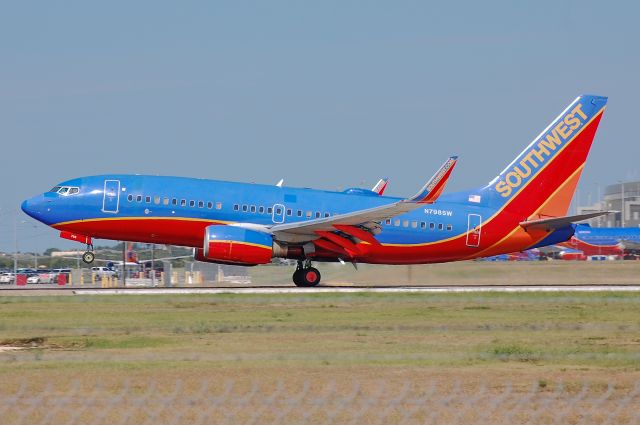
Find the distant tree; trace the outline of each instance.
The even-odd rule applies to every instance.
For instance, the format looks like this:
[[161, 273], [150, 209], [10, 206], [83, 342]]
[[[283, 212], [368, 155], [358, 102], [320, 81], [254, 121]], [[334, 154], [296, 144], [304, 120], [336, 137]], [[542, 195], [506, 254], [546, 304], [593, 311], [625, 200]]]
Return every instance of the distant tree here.
[[57, 248], [48, 248], [43, 252], [43, 256], [52, 256], [50, 255], [54, 252], [60, 252], [61, 250]]

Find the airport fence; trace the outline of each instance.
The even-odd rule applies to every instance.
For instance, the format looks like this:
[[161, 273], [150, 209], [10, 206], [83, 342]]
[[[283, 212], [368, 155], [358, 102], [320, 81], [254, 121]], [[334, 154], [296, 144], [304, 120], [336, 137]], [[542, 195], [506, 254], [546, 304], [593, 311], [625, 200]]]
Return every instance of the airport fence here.
[[219, 382], [204, 381], [196, 382], [178, 380], [169, 384], [150, 381], [131, 381], [115, 383], [89, 383], [85, 380], [66, 384], [52, 383], [44, 387], [24, 382], [15, 389], [0, 385], [0, 422], [5, 425], [72, 424], [384, 424], [585, 424], [640, 424], [640, 382], [627, 386], [588, 383], [552, 384], [537, 380], [529, 385], [484, 383], [470, 385], [462, 382], [436, 381], [427, 382], [407, 381], [398, 385], [389, 385], [382, 382], [342, 382], [282, 381], [267, 383], [251, 382], [243, 380]]

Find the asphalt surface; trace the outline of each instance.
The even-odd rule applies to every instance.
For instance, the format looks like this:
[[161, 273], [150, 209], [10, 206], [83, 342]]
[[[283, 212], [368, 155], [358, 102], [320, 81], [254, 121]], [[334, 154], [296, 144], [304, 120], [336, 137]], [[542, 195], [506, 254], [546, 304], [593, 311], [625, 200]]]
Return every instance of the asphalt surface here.
[[613, 291], [640, 292], [640, 285], [616, 285], [610, 284], [588, 285], [472, 285], [430, 286], [426, 285], [414, 286], [367, 286], [333, 285], [328, 284], [310, 288], [304, 288], [293, 286], [250, 286], [240, 287], [236, 286], [174, 287], [101, 288], [73, 287], [69, 286], [63, 287], [55, 285], [36, 285], [24, 287], [11, 286], [7, 285], [0, 286], [0, 296], [90, 295], [115, 295], [190, 294], [278, 294], [337, 293], [463, 293], [499, 292], [506, 293], [539, 292], [608, 292]]

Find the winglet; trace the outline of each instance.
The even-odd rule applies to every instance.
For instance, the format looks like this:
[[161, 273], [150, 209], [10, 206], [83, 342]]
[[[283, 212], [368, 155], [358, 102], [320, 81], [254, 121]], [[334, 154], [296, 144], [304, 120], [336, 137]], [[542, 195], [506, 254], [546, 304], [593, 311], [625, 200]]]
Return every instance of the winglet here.
[[444, 164], [440, 168], [418, 193], [412, 197], [408, 199], [408, 201], [420, 203], [431, 203], [435, 202], [442, 192], [451, 174], [451, 173], [457, 162], [457, 156], [452, 156], [446, 160]]
[[371, 189], [371, 191], [376, 193], [381, 196], [384, 192], [388, 184], [389, 180], [387, 177], [380, 179], [376, 185]]

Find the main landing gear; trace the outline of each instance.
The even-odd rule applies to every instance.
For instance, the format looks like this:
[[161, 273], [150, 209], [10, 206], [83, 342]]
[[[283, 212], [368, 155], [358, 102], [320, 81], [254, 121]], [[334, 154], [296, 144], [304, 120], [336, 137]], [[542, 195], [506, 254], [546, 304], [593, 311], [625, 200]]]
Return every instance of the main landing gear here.
[[82, 258], [83, 262], [87, 264], [91, 264], [95, 260], [95, 256], [94, 251], [93, 253], [94, 248], [92, 244], [88, 244], [87, 247], [87, 251], [83, 253]]
[[315, 268], [311, 266], [311, 261], [307, 259], [303, 262], [302, 260], [298, 260], [296, 269], [293, 275], [293, 280], [296, 286], [303, 287], [311, 287], [316, 286], [320, 283], [321, 276], [320, 272]]

